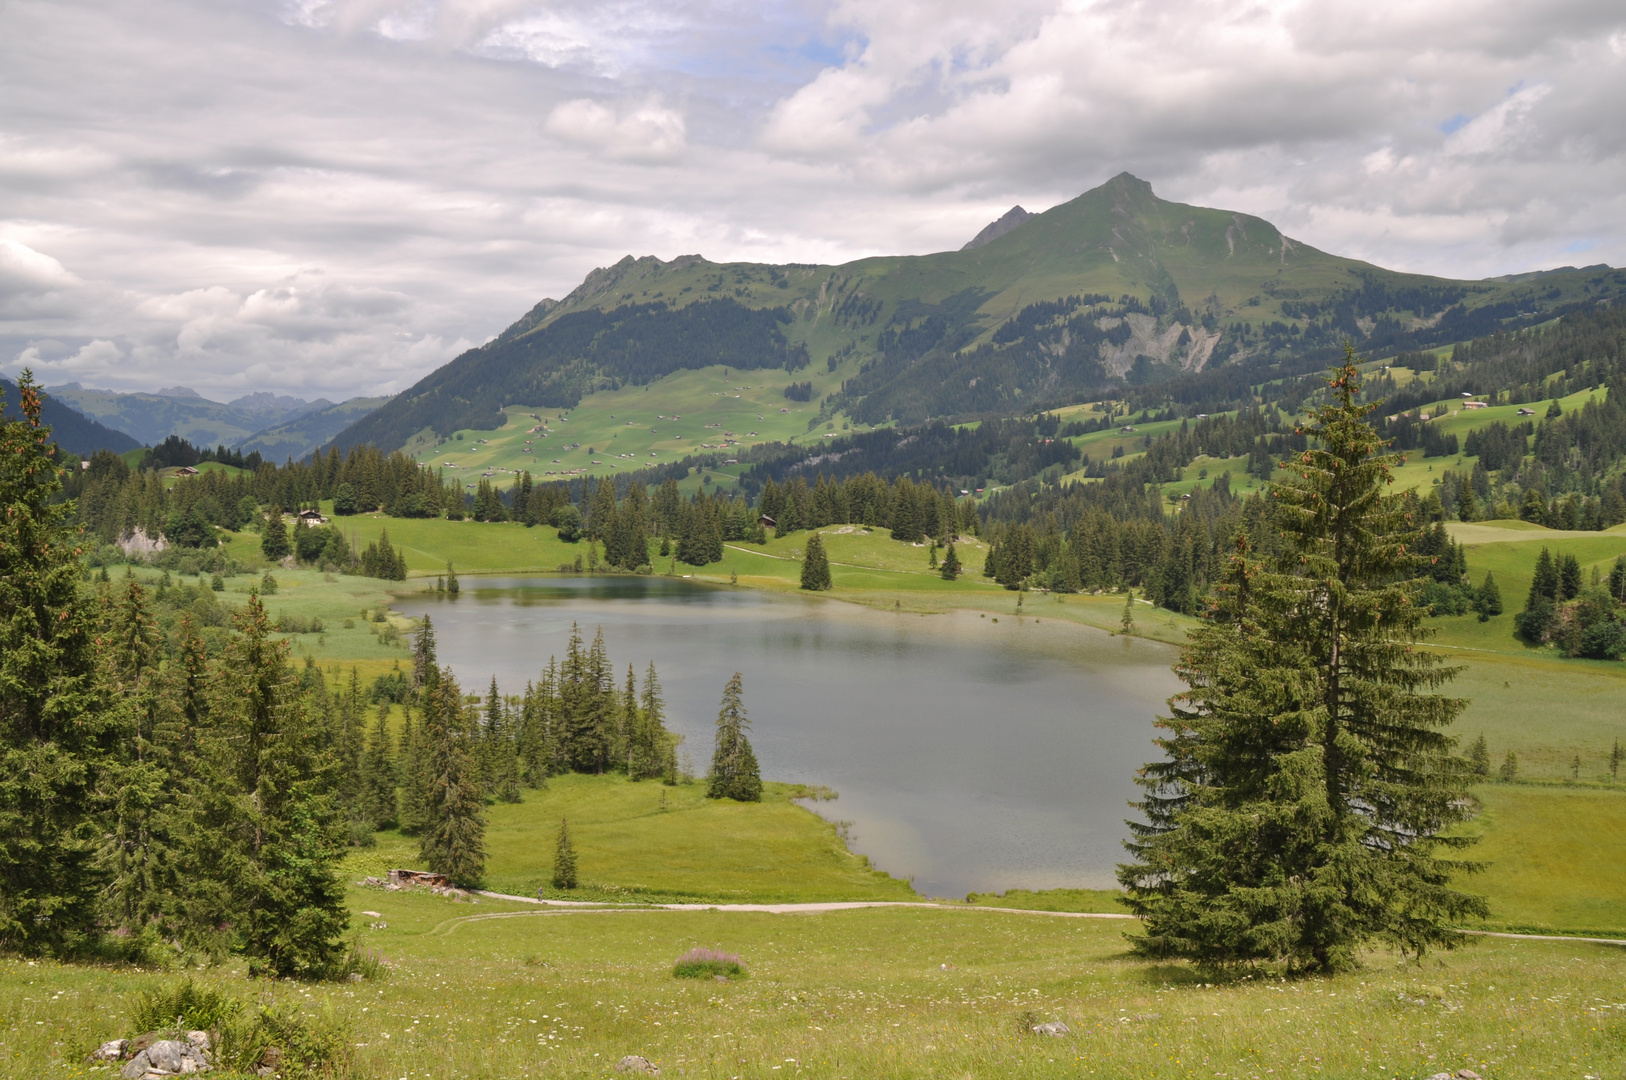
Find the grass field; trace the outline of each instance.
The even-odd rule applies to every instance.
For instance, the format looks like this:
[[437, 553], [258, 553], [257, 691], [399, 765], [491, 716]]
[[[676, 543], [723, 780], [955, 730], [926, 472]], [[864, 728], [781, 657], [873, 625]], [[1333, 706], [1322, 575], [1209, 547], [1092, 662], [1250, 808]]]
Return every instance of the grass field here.
[[1490, 783], [1474, 790], [1482, 808], [1467, 831], [1482, 838], [1465, 857], [1489, 864], [1483, 872], [1464, 879], [1462, 887], [1489, 897], [1492, 911], [1487, 925], [1520, 931], [1576, 933], [1626, 937], [1626, 789], [1602, 789], [1595, 787]]
[[[690, 455], [718, 454], [724, 459], [738, 456], [735, 451], [761, 443], [819, 441], [824, 433], [848, 431], [848, 421], [837, 415], [811, 431], [808, 424], [820, 415], [820, 399], [851, 373], [817, 364], [790, 375], [780, 369], [743, 372], [718, 366], [675, 373], [652, 384], [595, 392], [569, 410], [510, 405], [503, 426], [494, 431], [463, 430], [432, 443], [417, 440], [406, 448], [422, 463], [442, 468], [447, 478], [459, 477], [471, 488], [484, 473], [505, 486], [523, 470], [542, 480], [628, 472], [676, 461]], [[811, 401], [789, 401], [782, 392], [788, 383], [808, 381], [814, 385]], [[741, 470], [736, 466], [722, 466], [707, 473], [726, 489]], [[698, 476], [687, 487], [699, 486]]]
[[[1181, 966], [1138, 962], [1124, 952], [1125, 922], [1010, 914], [991, 909], [871, 909], [811, 915], [652, 911], [546, 912], [501, 902], [456, 903], [422, 894], [351, 890], [364, 941], [391, 961], [384, 981], [318, 986], [245, 980], [234, 968], [201, 974], [201, 981], [247, 999], [333, 1012], [350, 1025], [351, 1075], [364, 1078], [609, 1077], [622, 1055], [643, 1054], [669, 1075], [715, 1080], [897, 1077], [1419, 1077], [1467, 1067], [1488, 1078], [1616, 1076], [1626, 1067], [1626, 1020], [1615, 1006], [1626, 958], [1616, 946], [1491, 940], [1411, 966], [1377, 952], [1357, 974], [1288, 984], [1261, 977], [1219, 978]], [[125, 1019], [133, 995], [176, 976], [130, 969], [99, 969], [0, 959], [0, 1029], [7, 1039], [0, 1077], [88, 1076], [81, 1060], [100, 1040], [132, 1034]], [[728, 983], [673, 979], [670, 964], [697, 944], [739, 953], [750, 976]], [[1027, 1033], [1031, 1023], [1063, 1021], [1073, 1034], [1048, 1039]]]
[[[831, 823], [790, 801], [798, 787], [769, 782], [760, 805], [706, 798], [704, 783], [631, 783], [618, 776], [570, 775], [552, 778], [544, 791], [526, 791], [521, 804], [495, 804], [488, 808], [487, 842], [489, 865], [486, 886], [494, 891], [529, 896], [544, 888], [548, 895], [569, 899], [735, 902], [918, 899], [908, 884], [871, 869], [866, 858], [849, 853]], [[551, 889], [551, 876], [558, 825], [567, 816], [578, 857], [582, 888], [564, 893]], [[355, 856], [377, 869], [418, 865], [415, 840], [385, 832], [378, 849]]]

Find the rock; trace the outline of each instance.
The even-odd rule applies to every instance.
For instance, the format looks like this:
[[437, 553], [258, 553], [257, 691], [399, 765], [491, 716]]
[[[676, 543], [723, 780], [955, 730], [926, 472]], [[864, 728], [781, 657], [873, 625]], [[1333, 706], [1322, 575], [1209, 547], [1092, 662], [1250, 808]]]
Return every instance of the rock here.
[[121, 1073], [123, 1080], [138, 1080], [146, 1075], [148, 1068], [148, 1055], [146, 1050], [142, 1050], [135, 1055], [126, 1065]]
[[104, 1043], [89, 1055], [87, 1061], [92, 1062], [107, 1062], [121, 1060], [129, 1044], [127, 1039], [116, 1039]]
[[1448, 1072], [1435, 1073], [1429, 1077], [1429, 1080], [1454, 1080], [1453, 1074]]
[[182, 1070], [182, 1062], [188, 1057], [191, 1050], [190, 1044], [176, 1040], [160, 1040], [145, 1050], [150, 1069], [171, 1074], [179, 1074]]
[[207, 1052], [211, 1047], [211, 1040], [208, 1032], [197, 1030], [185, 1032], [187, 1042], [194, 1048]]
[[946, 963], [940, 964], [940, 970], [948, 971], [949, 970], [955, 970], [957, 966]]
[[365, 909], [361, 914], [373, 918], [383, 918], [382, 913]]
[[1070, 1030], [1063, 1022], [1055, 1021], [1033, 1025], [1032, 1029], [1033, 1033], [1046, 1036], [1058, 1037], [1070, 1034]]
[[615, 1066], [616, 1072], [629, 1073], [641, 1073], [651, 1075], [660, 1075], [659, 1067], [641, 1055], [628, 1055], [619, 1060]]
[[1479, 1074], [1469, 1069], [1465, 1068], [1457, 1071], [1455, 1075], [1458, 1080], [1482, 1080]]

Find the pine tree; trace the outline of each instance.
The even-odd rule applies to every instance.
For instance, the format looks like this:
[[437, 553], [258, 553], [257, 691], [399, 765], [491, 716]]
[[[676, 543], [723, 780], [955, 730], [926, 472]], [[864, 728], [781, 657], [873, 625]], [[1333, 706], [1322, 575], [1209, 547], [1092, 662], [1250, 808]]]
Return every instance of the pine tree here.
[[743, 702], [742, 675], [737, 671], [726, 685], [717, 722], [715, 747], [707, 794], [709, 798], [730, 798], [738, 801], [761, 802], [762, 786], [758, 765], [748, 739], [749, 722]]
[[112, 924], [138, 934], [162, 915], [169, 886], [167, 868], [173, 857], [170, 833], [177, 794], [168, 777], [174, 747], [168, 739], [168, 708], [172, 703], [162, 691], [158, 664], [163, 639], [145, 602], [145, 589], [130, 579], [107, 613], [103, 634], [101, 681], [110, 698], [118, 730], [122, 733], [119, 752], [107, 762], [103, 790], [107, 803], [101, 815], [103, 835], [97, 861], [108, 877], [104, 911]]
[[1485, 737], [1482, 733], [1469, 748], [1468, 758], [1472, 765], [1474, 774], [1482, 777], [1489, 776], [1491, 769], [1489, 748]]
[[676, 767], [674, 742], [664, 723], [664, 702], [653, 661], [646, 672], [638, 716], [638, 723], [629, 760], [629, 773], [632, 780], [659, 779], [671, 783], [675, 781]]
[[553, 887], [557, 889], [574, 889], [578, 887], [577, 866], [577, 856], [569, 832], [567, 819], [562, 818], [556, 841], [556, 848], [552, 880]]
[[390, 709], [389, 702], [381, 702], [377, 708], [377, 717], [370, 741], [364, 753], [361, 766], [360, 817], [375, 829], [383, 829], [397, 820], [397, 772], [388, 720]]
[[1579, 596], [1582, 585], [1582, 573], [1578, 557], [1572, 553], [1565, 553], [1559, 561], [1559, 598], [1567, 601]]
[[820, 533], [814, 532], [808, 539], [802, 566], [800, 586], [803, 590], [818, 591], [829, 590], [832, 586], [830, 569]]
[[1478, 516], [1475, 496], [1470, 477], [1465, 474], [1460, 479], [1456, 501], [1456, 509], [1459, 520], [1463, 522], [1471, 522], [1477, 520]]
[[[408, 708], [403, 721], [397, 769], [398, 788], [397, 805], [397, 820], [400, 831], [408, 835], [421, 835], [428, 825], [428, 807], [427, 798], [428, 776], [422, 717], [424, 706], [419, 706], [416, 721], [413, 708]], [[429, 695], [426, 687], [423, 696]]]
[[0, 586], [0, 948], [32, 953], [65, 949], [92, 933], [100, 884], [94, 862], [93, 792], [119, 733], [96, 688], [92, 609], [79, 593], [80, 558], [69, 523], [74, 505], [53, 502], [60, 488], [57, 467], [50, 457], [49, 430], [39, 424], [43, 400], [29, 370], [17, 379], [22, 417], [14, 421], [0, 416]]
[[1623, 749], [1618, 736], [1614, 741], [1609, 758], [1610, 773], [1612, 782], [1617, 781], [1620, 767], [1622, 763], [1626, 758], [1626, 750]]
[[437, 670], [437, 661], [435, 637], [430, 616], [426, 613], [415, 636], [413, 660], [412, 684], [414, 690], [422, 690]]
[[1512, 783], [1517, 778], [1519, 766], [1517, 754], [1510, 749], [1506, 754], [1503, 762], [1499, 769], [1499, 778], [1504, 782]]
[[1120, 622], [1120, 633], [1127, 635], [1134, 632], [1134, 613], [1133, 609], [1134, 599], [1133, 589], [1126, 592], [1126, 599]]
[[473, 745], [473, 735], [463, 711], [461, 692], [450, 668], [443, 669], [430, 687], [424, 710], [423, 733], [427, 777], [425, 825], [420, 844], [420, 856], [431, 871], [447, 875], [457, 884], [476, 885], [483, 879], [485, 859], [484, 836], [484, 801], [479, 782], [479, 768]]
[[508, 708], [499, 694], [496, 680], [493, 675], [487, 697], [484, 739], [484, 773], [486, 777], [486, 789], [498, 802], [517, 803], [521, 801], [518, 755]]
[[1475, 609], [1479, 616], [1479, 621], [1484, 622], [1503, 613], [1503, 602], [1493, 572], [1487, 571], [1484, 582], [1475, 595]]
[[1461, 942], [1451, 923], [1486, 911], [1483, 900], [1450, 888], [1464, 865], [1442, 856], [1471, 842], [1441, 834], [1466, 815], [1469, 763], [1451, 755], [1453, 741], [1443, 733], [1465, 703], [1428, 693], [1455, 673], [1415, 643], [1423, 638], [1422, 560], [1406, 552], [1416, 538], [1399, 498], [1385, 495], [1391, 463], [1357, 399], [1358, 375], [1352, 352], [1330, 381], [1333, 403], [1316, 410], [1310, 445], [1292, 464], [1301, 482], [1272, 485], [1286, 545], [1272, 565], [1259, 562], [1242, 546], [1217, 590], [1215, 616], [1193, 631], [1177, 670], [1190, 689], [1171, 700], [1172, 717], [1159, 720], [1167, 760], [1145, 767], [1141, 779], [1145, 820], [1127, 846], [1137, 861], [1119, 869], [1131, 909], [1147, 928], [1134, 947], [1144, 954], [1229, 964], [1279, 959], [1294, 971], [1329, 971], [1349, 966], [1364, 943], [1382, 937], [1412, 952]]
[[445, 590], [448, 595], [455, 596], [460, 594], [460, 585], [452, 562], [448, 561], [446, 570], [445, 581]]
[[289, 555], [292, 549], [281, 508], [273, 505], [262, 519], [261, 551], [270, 562], [277, 562]]
[[947, 546], [940, 570], [940, 576], [945, 580], [952, 581], [957, 579], [963, 568], [957, 554], [954, 543], [951, 539]]
[[236, 618], [237, 633], [227, 644], [220, 670], [223, 682], [221, 713], [233, 754], [237, 815], [234, 826], [220, 837], [219, 879], [229, 884], [237, 926], [251, 967], [282, 977], [313, 977], [331, 970], [342, 952], [342, 935], [349, 921], [337, 869], [345, 847], [342, 823], [333, 795], [334, 780], [295, 676], [287, 664], [288, 642], [275, 637], [259, 597], [251, 596]]

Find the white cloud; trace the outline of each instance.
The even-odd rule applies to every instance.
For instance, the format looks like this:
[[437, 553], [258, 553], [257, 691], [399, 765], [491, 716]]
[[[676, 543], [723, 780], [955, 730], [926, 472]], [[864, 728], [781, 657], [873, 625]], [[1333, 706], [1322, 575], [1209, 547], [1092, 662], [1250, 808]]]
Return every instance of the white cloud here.
[[254, 4], [14, 0], [0, 14], [0, 356], [33, 358], [123, 387], [189, 384], [220, 397], [258, 388], [339, 396], [398, 389], [624, 253], [811, 262], [954, 248], [1015, 202], [1039, 210], [1129, 168], [1170, 198], [1260, 213], [1311, 245], [1406, 269], [1472, 277], [1578, 261], [1626, 262], [1625, 8], [1592, 0], [1168, 0], [1155, 4], [1107, 0], [778, 0], [269, 0]]
[[544, 125], [544, 130], [555, 137], [598, 150], [617, 160], [659, 163], [672, 162], [681, 157], [686, 147], [686, 123], [681, 113], [664, 105], [658, 96], [653, 96], [618, 116], [612, 109], [592, 100], [578, 99], [561, 103], [551, 112]]

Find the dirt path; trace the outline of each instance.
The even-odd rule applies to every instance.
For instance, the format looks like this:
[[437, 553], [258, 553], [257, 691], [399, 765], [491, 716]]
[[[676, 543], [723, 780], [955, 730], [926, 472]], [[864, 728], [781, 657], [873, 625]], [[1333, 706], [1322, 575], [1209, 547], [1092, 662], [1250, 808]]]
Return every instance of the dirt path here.
[[[917, 908], [1070, 918], [1132, 920], [1135, 916], [1119, 913], [1088, 913], [1049, 911], [923, 901], [911, 902], [893, 901], [821, 902], [767, 904], [725, 904], [687, 903], [628, 906], [612, 905], [589, 901], [548, 900], [480, 890], [476, 894], [488, 898], [535, 905], [547, 911], [495, 913], [467, 917], [449, 921], [457, 924], [488, 919], [531, 915], [581, 913], [607, 913], [619, 911], [706, 911], [787, 914], [810, 914], [871, 908]], [[1626, 939], [1530, 934], [1476, 930], [1463, 930], [1468, 935], [1507, 939], [1626, 946]]]
[[819, 902], [764, 904], [692, 903], [654, 904], [624, 907], [587, 901], [548, 900], [479, 890], [479, 896], [552, 908], [600, 911], [632, 910], [704, 911], [764, 913], [777, 914], [810, 914], [870, 908], [927, 908], [947, 910], [999, 912], [1071, 918], [1134, 919], [1132, 915], [1116, 913], [1089, 913], [1046, 911], [924, 901], [911, 902], [893, 901]]

